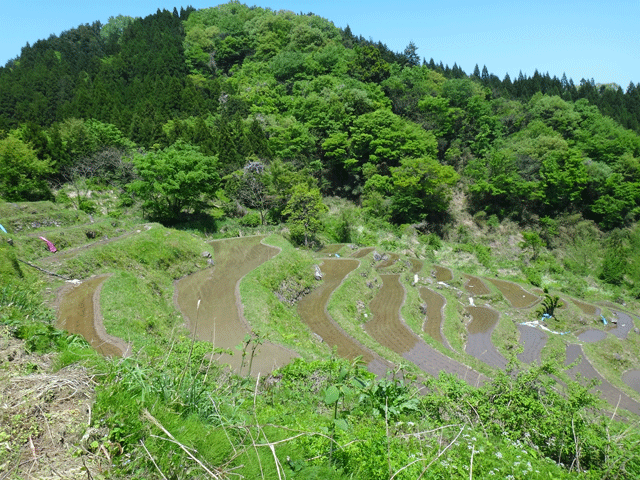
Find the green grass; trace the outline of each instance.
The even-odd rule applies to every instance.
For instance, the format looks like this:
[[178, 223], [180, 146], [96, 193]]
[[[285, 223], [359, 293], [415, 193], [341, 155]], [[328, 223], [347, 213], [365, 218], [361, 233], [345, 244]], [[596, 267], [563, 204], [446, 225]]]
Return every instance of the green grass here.
[[[315, 260], [308, 252], [296, 249], [280, 235], [271, 235], [264, 240], [265, 244], [274, 246], [281, 250], [278, 255], [245, 276], [240, 284], [240, 291], [244, 308], [245, 317], [255, 331], [273, 342], [282, 344], [293, 348], [305, 358], [316, 358], [320, 356], [326, 356], [330, 353], [324, 343], [320, 345], [314, 340], [308, 327], [301, 320], [296, 309], [296, 302], [290, 303], [283, 301], [275, 295], [279, 291], [294, 298], [299, 293], [314, 287], [317, 282], [313, 277]], [[286, 284], [286, 293], [282, 288]]]

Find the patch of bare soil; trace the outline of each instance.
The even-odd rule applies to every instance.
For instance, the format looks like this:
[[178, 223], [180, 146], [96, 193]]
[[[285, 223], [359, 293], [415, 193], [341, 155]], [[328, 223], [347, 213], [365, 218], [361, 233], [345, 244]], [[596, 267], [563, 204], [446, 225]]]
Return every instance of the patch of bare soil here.
[[467, 282], [464, 285], [465, 288], [471, 295], [476, 296], [488, 295], [491, 294], [491, 290], [489, 290], [480, 278], [469, 275], [463, 275], [467, 278]]
[[350, 272], [357, 268], [359, 261], [352, 259], [326, 259], [320, 267], [323, 274], [323, 280], [322, 284], [300, 300], [298, 307], [298, 312], [303, 321], [310, 327], [313, 332], [332, 348], [336, 348], [337, 353], [340, 357], [351, 359], [361, 356], [364, 363], [370, 371], [379, 376], [385, 376], [388, 370], [392, 368], [391, 364], [368, 349], [346, 333], [331, 317], [326, 309], [330, 297], [333, 292], [342, 282]]
[[[261, 243], [261, 235], [241, 238], [211, 241], [215, 254], [216, 266], [188, 276], [176, 282], [174, 302], [187, 321], [187, 327], [197, 339], [212, 343], [215, 348], [230, 350], [235, 355], [223, 354], [214, 356], [216, 361], [227, 364], [238, 373], [243, 363], [242, 356], [234, 347], [242, 344], [246, 334], [251, 333], [251, 327], [244, 316], [239, 289], [240, 282], [245, 275], [279, 253], [278, 249]], [[266, 374], [290, 362], [297, 354], [283, 346], [264, 341], [257, 349], [251, 363], [251, 375]], [[250, 361], [248, 357], [243, 364], [248, 365]]]
[[591, 364], [584, 353], [581, 345], [577, 344], [567, 344], [565, 365], [569, 365], [579, 359], [579, 364], [566, 371], [574, 379], [579, 372], [584, 378], [591, 379], [597, 379], [601, 384], [594, 388], [594, 391], [599, 391], [602, 398], [615, 408], [616, 406], [634, 413], [640, 416], [640, 403], [629, 396], [614, 386], [600, 375]]
[[498, 288], [513, 308], [530, 308], [541, 300], [538, 296], [532, 294], [524, 290], [521, 286], [511, 282], [496, 279], [486, 278]]
[[95, 386], [91, 376], [83, 367], [71, 366], [55, 372], [51, 372], [51, 365], [54, 358], [53, 354], [41, 355], [25, 352], [24, 342], [11, 337], [4, 329], [0, 334], [0, 478], [74, 479], [101, 478], [101, 474], [109, 467], [111, 453], [116, 446], [103, 442], [105, 433], [89, 428]]

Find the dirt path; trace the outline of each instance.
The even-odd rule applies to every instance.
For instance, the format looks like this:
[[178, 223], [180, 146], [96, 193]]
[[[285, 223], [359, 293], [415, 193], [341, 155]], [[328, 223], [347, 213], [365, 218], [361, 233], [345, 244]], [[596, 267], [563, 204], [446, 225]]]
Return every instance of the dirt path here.
[[513, 308], [527, 308], [531, 307], [540, 301], [541, 301], [541, 298], [526, 291], [519, 285], [512, 282], [500, 280], [492, 278], [487, 278], [487, 280], [494, 284], [504, 296]]
[[546, 343], [548, 338], [547, 334], [537, 328], [526, 325], [518, 325], [517, 327], [520, 333], [520, 343], [523, 344], [524, 350], [516, 356], [521, 362], [529, 364], [535, 361], [541, 362], [541, 352]]
[[103, 319], [100, 309], [100, 294], [103, 283], [109, 275], [102, 275], [86, 280], [78, 285], [68, 284], [58, 293], [58, 327], [72, 333], [81, 335], [89, 342], [94, 349], [106, 356], [124, 356], [130, 351], [130, 346], [121, 339], [107, 334], [103, 323]]
[[364, 327], [367, 332], [382, 345], [387, 347], [418, 366], [423, 371], [437, 378], [441, 371], [453, 374], [473, 385], [483, 383], [486, 379], [477, 372], [451, 359], [429, 346], [419, 337], [413, 333], [403, 321], [400, 315], [400, 309], [405, 300], [405, 292], [398, 275], [381, 275], [383, 284], [370, 306], [373, 317]]
[[496, 311], [484, 306], [468, 306], [466, 309], [472, 317], [472, 321], [467, 325], [469, 336], [465, 350], [469, 354], [480, 360], [490, 366], [495, 368], [504, 369], [508, 363], [504, 357], [497, 351], [491, 340], [491, 334], [499, 319], [499, 315]]
[[[72, 258], [82, 252], [101, 246], [121, 240], [141, 232], [143, 228], [147, 230], [152, 229], [151, 225], [141, 225], [140, 228], [122, 234], [116, 237], [101, 239], [76, 247], [61, 250], [49, 256], [38, 259], [36, 263], [45, 264], [51, 264]], [[92, 224], [89, 224], [82, 227], [85, 227]]]
[[[242, 361], [242, 354], [234, 348], [241, 344], [246, 334], [250, 332], [250, 326], [244, 317], [239, 291], [239, 283], [244, 276], [277, 254], [279, 249], [261, 244], [262, 237], [253, 236], [241, 238], [221, 240], [210, 242], [214, 250], [216, 265], [212, 268], [195, 273], [180, 280], [176, 283], [174, 302], [185, 318], [188, 328], [197, 339], [210, 342], [217, 348], [229, 349], [234, 355], [224, 354], [218, 355], [214, 358], [221, 363], [229, 364], [234, 371], [239, 372]], [[282, 346], [265, 342], [259, 346], [252, 363], [251, 375], [265, 374], [290, 362], [297, 354]], [[245, 364], [248, 368], [249, 360], [248, 355]]]
[[601, 383], [593, 389], [601, 392], [600, 396], [613, 406], [619, 405], [619, 407], [634, 413], [640, 416], [640, 403], [630, 397], [625, 393], [621, 391], [601, 376], [595, 369], [589, 361], [582, 349], [581, 345], [575, 344], [567, 344], [565, 365], [568, 365], [580, 358], [580, 363], [566, 372], [574, 379], [578, 372], [584, 377], [590, 379], [598, 379]]
[[334, 290], [339, 286], [349, 273], [359, 266], [359, 261], [354, 259], [325, 259], [320, 267], [324, 275], [322, 284], [299, 301], [298, 312], [305, 323], [326, 343], [332, 348], [336, 348], [337, 355], [351, 360], [361, 356], [364, 363], [371, 372], [383, 377], [392, 366], [389, 362], [383, 359], [365, 347], [349, 335], [331, 318], [326, 309], [330, 297]]

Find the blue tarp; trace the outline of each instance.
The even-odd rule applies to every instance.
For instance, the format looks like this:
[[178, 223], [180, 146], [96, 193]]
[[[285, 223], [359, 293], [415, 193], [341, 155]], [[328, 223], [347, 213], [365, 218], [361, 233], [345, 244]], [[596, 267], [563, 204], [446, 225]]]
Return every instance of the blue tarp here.
[[1, 229], [4, 233], [8, 233], [4, 227], [0, 224], [0, 231]]
[[607, 325], [607, 321], [605, 317], [602, 315], [601, 314], [601, 319], [604, 325]]

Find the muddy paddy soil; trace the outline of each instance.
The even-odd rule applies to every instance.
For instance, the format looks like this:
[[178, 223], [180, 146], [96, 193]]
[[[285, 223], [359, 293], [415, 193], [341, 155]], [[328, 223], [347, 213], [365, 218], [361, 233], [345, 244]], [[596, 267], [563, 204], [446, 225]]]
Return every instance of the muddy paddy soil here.
[[467, 326], [469, 335], [465, 351], [470, 355], [495, 368], [504, 369], [508, 362], [496, 349], [491, 340], [491, 334], [499, 319], [499, 314], [495, 310], [482, 306], [469, 306], [465, 308], [472, 318], [471, 322]]
[[596, 379], [601, 382], [594, 390], [601, 391], [600, 396], [613, 406], [620, 405], [618, 407], [640, 415], [640, 402], [632, 398], [614, 386], [600, 375], [585, 356], [581, 345], [575, 344], [567, 344], [566, 349], [566, 358], [565, 365], [569, 365], [579, 359], [578, 365], [566, 371], [570, 376], [575, 379], [578, 373], [588, 379]]
[[518, 285], [514, 283], [506, 281], [490, 278], [491, 279], [486, 279], [496, 286], [513, 308], [529, 308], [541, 301], [541, 298], [528, 292]]
[[[215, 255], [216, 266], [185, 277], [177, 282], [174, 297], [174, 302], [185, 318], [189, 330], [199, 340], [213, 343], [213, 348], [228, 349], [232, 354], [214, 354], [214, 359], [231, 367], [234, 371], [239, 372], [242, 362], [242, 355], [235, 347], [242, 344], [246, 334], [250, 333], [251, 329], [243, 314], [239, 288], [239, 283], [244, 276], [279, 253], [278, 249], [261, 243], [262, 237], [246, 237], [237, 239], [220, 240], [211, 242]], [[285, 347], [265, 341], [256, 351], [251, 364], [251, 375], [266, 374], [288, 363], [298, 355]], [[247, 369], [250, 360], [248, 354], [244, 364]]]
[[466, 366], [449, 358], [431, 347], [415, 334], [410, 329], [401, 319], [400, 310], [405, 298], [405, 292], [398, 275], [380, 275], [383, 283], [375, 298], [371, 302], [370, 307], [373, 319], [365, 324], [365, 331], [378, 342], [415, 364], [423, 371], [435, 377], [442, 371], [453, 374], [473, 385], [477, 385], [483, 381], [478, 373]]
[[443, 312], [446, 301], [443, 296], [426, 287], [420, 287], [419, 291], [421, 299], [426, 303], [426, 319], [423, 325], [423, 331], [432, 338], [437, 341], [450, 348], [448, 343], [442, 333], [442, 324], [444, 319]]
[[325, 259], [320, 266], [323, 276], [322, 284], [300, 300], [298, 304], [298, 313], [302, 319], [320, 339], [332, 348], [336, 349], [337, 354], [341, 357], [352, 360], [360, 356], [369, 371], [383, 377], [392, 366], [390, 363], [368, 349], [346, 333], [333, 319], [328, 313], [326, 308], [332, 293], [340, 285], [347, 275], [358, 267], [360, 261], [353, 259]]
[[517, 355], [517, 358], [524, 363], [530, 364], [536, 361], [540, 362], [542, 350], [548, 339], [548, 335], [544, 332], [536, 328], [526, 325], [518, 325], [518, 330], [520, 334], [520, 343], [523, 344], [523, 351]]
[[56, 326], [71, 333], [81, 335], [96, 350], [106, 356], [124, 356], [129, 350], [129, 345], [121, 339], [107, 334], [104, 327], [100, 307], [100, 293], [103, 282], [109, 277], [105, 275], [91, 278], [79, 284], [66, 284], [59, 294], [58, 322]]
[[490, 295], [492, 293], [490, 289], [486, 286], [480, 278], [474, 276], [468, 275], [463, 275], [467, 280], [464, 285], [465, 288], [471, 295], [476, 296]]
[[622, 380], [630, 387], [637, 392], [640, 393], [640, 370], [631, 370], [626, 372], [622, 376]]
[[453, 279], [453, 275], [452, 271], [448, 268], [442, 267], [443, 266], [434, 265], [433, 267], [432, 276], [439, 282], [448, 282]]

